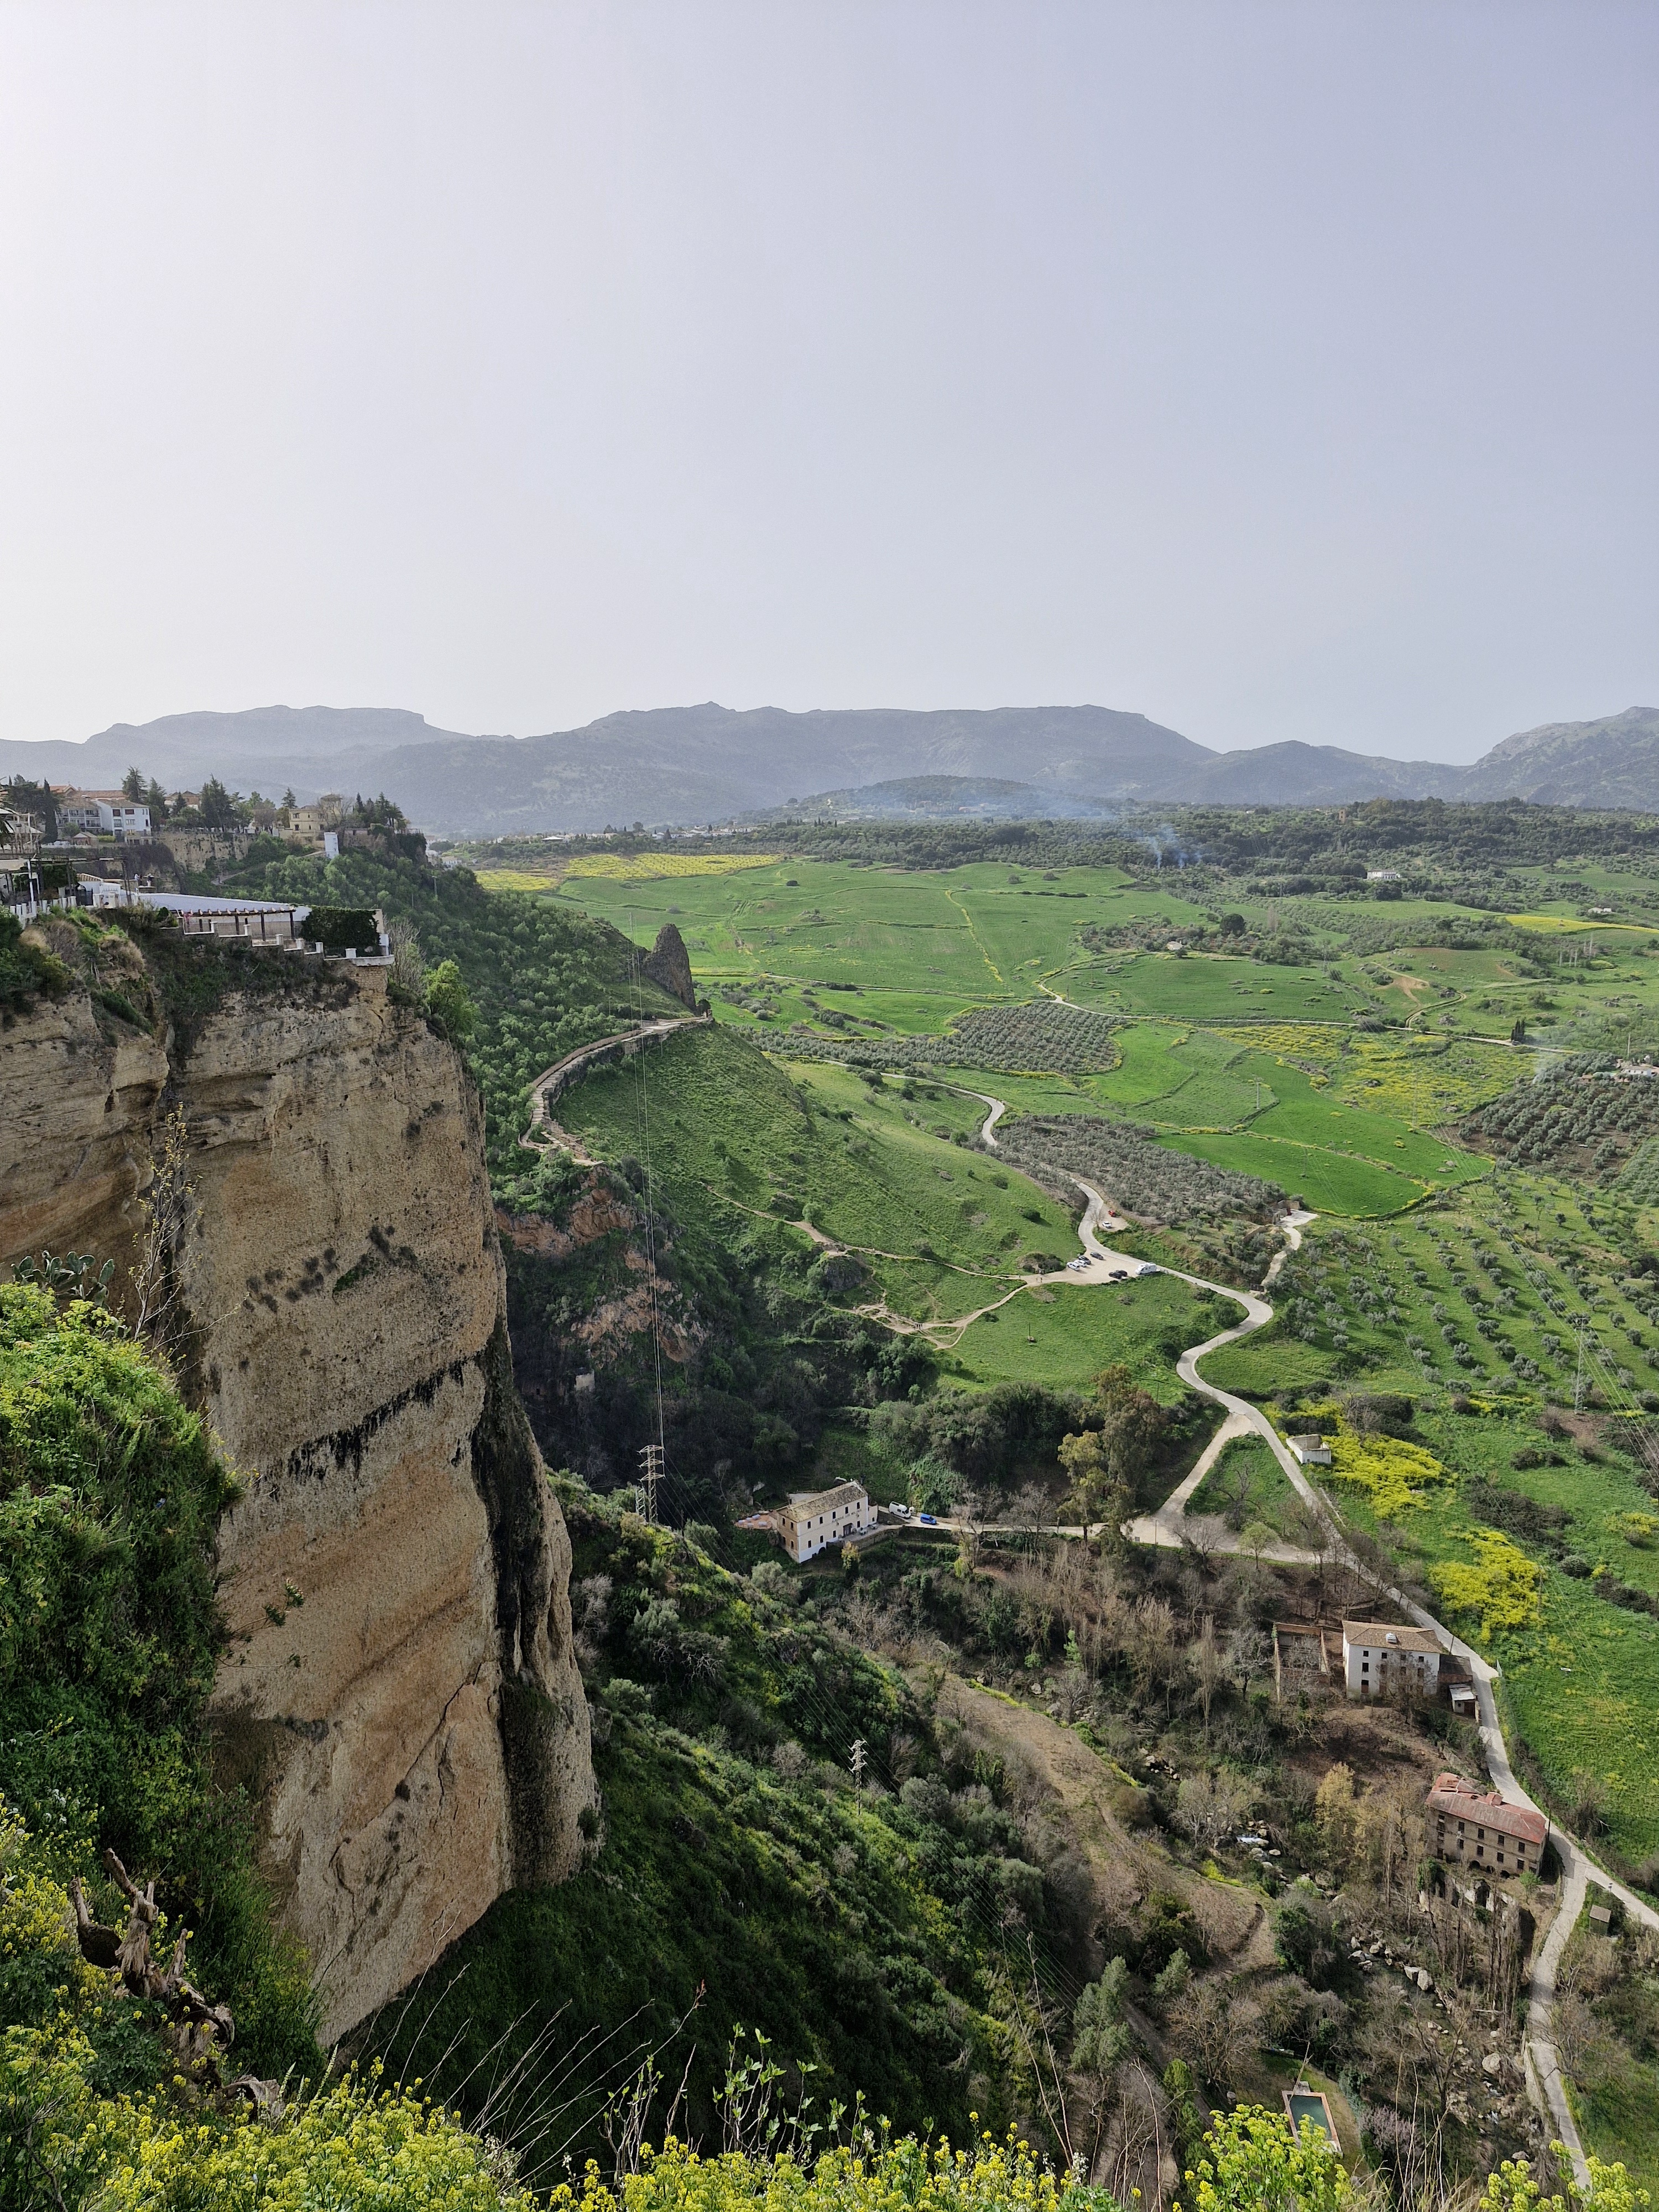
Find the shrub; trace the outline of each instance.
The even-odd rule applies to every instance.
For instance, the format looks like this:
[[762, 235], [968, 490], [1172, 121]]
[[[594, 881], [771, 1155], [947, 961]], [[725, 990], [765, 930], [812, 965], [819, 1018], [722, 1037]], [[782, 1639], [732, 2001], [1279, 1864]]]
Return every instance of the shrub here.
[[1364, 1490], [1377, 1518], [1390, 1519], [1406, 1508], [1424, 1505], [1423, 1485], [1446, 1480], [1446, 1467], [1424, 1447], [1393, 1436], [1378, 1435], [1362, 1437], [1342, 1432], [1330, 1439], [1334, 1476]]
[[1244, 2106], [1218, 2118], [1205, 2142], [1206, 2154], [1187, 2179], [1195, 2185], [1191, 2199], [1196, 2212], [1333, 2212], [1347, 2194], [1347, 2178], [1334, 2146], [1308, 2122], [1296, 2136], [1284, 2118], [1265, 2108]]
[[965, 2150], [954, 2148], [943, 2138], [930, 2145], [911, 2136], [828, 2151], [818, 2158], [753, 2158], [738, 2152], [708, 2158], [672, 2140], [613, 2190], [591, 2164], [580, 2191], [564, 2185], [551, 2197], [552, 2212], [885, 2212], [902, 2205], [923, 2212], [1116, 2212], [1116, 2203], [1104, 2189], [1092, 2189], [1043, 2168], [1012, 2130], [1004, 2142], [987, 2135]]
[[350, 951], [373, 955], [380, 950], [374, 912], [370, 908], [315, 904], [310, 909], [303, 929], [308, 941], [319, 942], [330, 951]]
[[112, 1315], [82, 1301], [59, 1310], [47, 1290], [0, 1286], [0, 1789], [36, 1831], [61, 1839], [62, 1871], [92, 1872], [95, 1844], [111, 1844], [128, 1863], [158, 1871], [164, 1907], [200, 1932], [193, 1956], [213, 1995], [231, 2003], [249, 2063], [275, 2070], [317, 2063], [304, 1960], [272, 1933], [240, 1802], [220, 1794], [210, 1781], [204, 1711], [222, 1638], [212, 1581], [216, 1523], [237, 1487], [204, 1427]]
[[445, 959], [432, 972], [427, 982], [427, 1008], [445, 1035], [453, 1041], [461, 1043], [473, 1036], [477, 1023], [476, 1009], [464, 983], [458, 963], [453, 959]]
[[1429, 1579], [1437, 1592], [1454, 1610], [1480, 1616], [1481, 1638], [1485, 1641], [1503, 1632], [1534, 1626], [1541, 1617], [1541, 1589], [1545, 1573], [1506, 1535], [1497, 1529], [1475, 1528], [1461, 1536], [1476, 1554], [1474, 1564], [1441, 1560], [1430, 1568]]
[[333, 2212], [375, 2212], [392, 2206], [414, 2212], [531, 2212], [535, 2200], [513, 2181], [498, 2179], [485, 2147], [439, 2107], [410, 2094], [382, 2094], [355, 2075], [302, 2104], [284, 2123], [189, 2121], [143, 2111], [128, 2152], [106, 2181], [100, 2203], [110, 2212], [241, 2212], [262, 2205], [325, 2205]]
[[21, 1006], [37, 994], [58, 994], [68, 988], [70, 979], [69, 971], [52, 954], [22, 940], [21, 925], [11, 913], [0, 910], [0, 1010]]

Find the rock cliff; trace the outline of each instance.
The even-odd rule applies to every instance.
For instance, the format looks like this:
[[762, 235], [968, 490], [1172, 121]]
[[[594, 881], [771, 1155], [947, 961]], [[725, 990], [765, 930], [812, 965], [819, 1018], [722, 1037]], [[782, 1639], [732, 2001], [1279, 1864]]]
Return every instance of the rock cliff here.
[[[195, 1188], [178, 1255], [179, 1373], [250, 1486], [221, 1531], [222, 1595], [231, 1639], [215, 1696], [215, 1724], [226, 1776], [246, 1782], [262, 1808], [264, 1860], [289, 1924], [308, 1946], [324, 1992], [325, 2033], [346, 2029], [418, 1974], [510, 1884], [560, 1879], [581, 1856], [581, 1814], [594, 1800], [585, 1702], [570, 1644], [568, 1537], [513, 1384], [502, 1267], [487, 1187], [477, 1096], [456, 1052], [385, 994], [385, 972], [207, 950], [200, 975], [172, 978], [107, 941], [88, 988], [0, 1030], [0, 1260], [47, 1244], [130, 1260], [160, 1119], [182, 1107]], [[116, 1000], [154, 1018], [153, 1031], [109, 1010]], [[109, 959], [129, 963], [112, 994]]]

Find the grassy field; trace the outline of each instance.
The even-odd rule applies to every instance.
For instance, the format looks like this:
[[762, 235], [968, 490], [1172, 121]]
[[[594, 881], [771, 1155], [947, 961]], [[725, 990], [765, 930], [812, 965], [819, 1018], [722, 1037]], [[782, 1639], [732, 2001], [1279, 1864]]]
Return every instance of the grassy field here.
[[1103, 1368], [1121, 1362], [1146, 1389], [1170, 1403], [1183, 1390], [1174, 1371], [1175, 1355], [1203, 1332], [1204, 1318], [1188, 1286], [1167, 1274], [1114, 1287], [1058, 1285], [1044, 1291], [1023, 1292], [993, 1319], [988, 1316], [969, 1326], [946, 1365], [963, 1384], [988, 1386], [1008, 1381], [1033, 1381], [1056, 1388], [1085, 1386]]
[[1225, 1448], [1188, 1504], [1190, 1513], [1221, 1516], [1231, 1512], [1235, 1527], [1259, 1520], [1285, 1535], [1291, 1516], [1302, 1505], [1277, 1458], [1260, 1437], [1236, 1437]]
[[[1083, 927], [1156, 917], [1174, 931], [1198, 925], [1200, 912], [1183, 900], [1150, 896], [1118, 869], [1071, 870], [1052, 884], [1018, 871], [978, 866], [911, 873], [831, 862], [788, 860], [716, 879], [567, 879], [557, 895], [614, 922], [641, 942], [650, 942], [664, 921], [674, 920], [685, 938], [700, 979], [857, 984], [868, 994], [890, 993], [917, 1002], [896, 1026], [933, 1028], [935, 995], [962, 1004], [1024, 999], [1095, 962], [1079, 939]], [[1101, 1003], [1097, 994], [1066, 988], [1083, 1003]]]
[[970, 1006], [1012, 1005], [1048, 990], [1119, 1015], [1121, 1065], [1104, 1076], [1062, 1079], [985, 1077], [984, 1086], [1024, 1110], [1125, 1113], [1164, 1130], [1176, 1147], [1294, 1188], [1320, 1209], [1373, 1218], [1413, 1206], [1429, 1191], [1483, 1172], [1484, 1163], [1449, 1143], [1437, 1125], [1502, 1089], [1515, 1070], [1504, 1048], [1474, 1041], [1356, 1033], [1354, 1016], [1371, 1017], [1394, 994], [1403, 1020], [1416, 1021], [1421, 994], [1449, 992], [1459, 1006], [1494, 983], [1492, 956], [1430, 949], [1390, 966], [1285, 967], [1233, 957], [1091, 949], [1083, 933], [1129, 923], [1190, 931], [1204, 918], [1187, 900], [1109, 868], [1066, 870], [1048, 881], [1028, 872], [980, 866], [919, 872], [745, 855], [742, 872], [670, 878], [568, 878], [557, 894], [605, 915], [642, 944], [668, 919], [678, 923], [720, 1021], [778, 1041], [793, 1023], [833, 1029], [844, 1040], [940, 1033]]
[[1320, 969], [1262, 966], [1252, 961], [1219, 956], [1148, 953], [1127, 963], [1114, 980], [1112, 997], [1131, 1012], [1210, 1024], [1346, 1020], [1368, 997], [1347, 984], [1330, 981]]
[[603, 1158], [641, 1158], [648, 1144], [665, 1190], [678, 1213], [706, 1221], [742, 1214], [810, 1224], [860, 1258], [866, 1280], [844, 1293], [849, 1305], [879, 1297], [911, 1318], [950, 1318], [976, 1309], [1012, 1285], [1028, 1254], [1055, 1266], [1079, 1249], [1068, 1215], [1020, 1176], [953, 1143], [951, 1133], [977, 1123], [973, 1103], [951, 1097], [907, 1099], [896, 1084], [873, 1089], [844, 1069], [817, 1063], [801, 1068], [799, 1083], [738, 1038], [708, 1030], [682, 1036], [629, 1065], [597, 1073], [559, 1103], [564, 1125]]
[[[1631, 1410], [1659, 1389], [1659, 1298], [1628, 1279], [1629, 1253], [1659, 1241], [1659, 1212], [1491, 1161], [1456, 1143], [1451, 1125], [1527, 1073], [1530, 1052], [1506, 1041], [1517, 1018], [1547, 1042], [1659, 1009], [1651, 927], [1607, 928], [1644, 910], [1652, 886], [1575, 864], [1571, 883], [1535, 870], [1513, 905], [1553, 963], [1542, 972], [1478, 909], [1462, 919], [1448, 901], [1229, 900], [1258, 928], [1299, 927], [1318, 952], [1298, 964], [1152, 948], [1205, 922], [1185, 881], [1134, 880], [1121, 870], [972, 867], [919, 872], [784, 859], [720, 877], [568, 878], [558, 890], [647, 943], [665, 919], [678, 922], [723, 1028], [649, 1062], [650, 1114], [676, 1164], [675, 1205], [802, 1214], [824, 1233], [865, 1251], [867, 1281], [848, 1297], [921, 1319], [964, 1315], [990, 1302], [1027, 1249], [1065, 1256], [1076, 1249], [1067, 1217], [984, 1154], [963, 1150], [982, 1112], [961, 1090], [984, 1090], [1019, 1112], [1117, 1115], [1155, 1128], [1166, 1146], [1292, 1190], [1322, 1216], [1281, 1276], [1273, 1328], [1212, 1356], [1206, 1374], [1266, 1401], [1298, 1391], [1317, 1401], [1355, 1386], [1404, 1393], [1419, 1407], [1418, 1435], [1447, 1469], [1383, 1530], [1404, 1564], [1504, 1666], [1505, 1693], [1546, 1788], [1565, 1801], [1582, 1769], [1606, 1792], [1610, 1844], [1634, 1863], [1659, 1844], [1659, 1621], [1607, 1591], [1659, 1592], [1659, 1535], [1643, 1522], [1654, 1504], [1620, 1451], [1543, 1434], [1546, 1404]], [[1073, 1388], [1120, 1358], [1162, 1397], [1174, 1396], [1173, 1352], [1206, 1330], [1185, 1287], [1166, 1276], [1104, 1291], [1067, 1285], [1018, 1297], [965, 1329], [945, 1372], [969, 1388], [1021, 1378]], [[740, 1030], [785, 1054], [791, 1021], [842, 1037], [937, 1035], [970, 1006], [1014, 1005], [1048, 992], [1117, 1014], [1117, 1065], [1100, 1075], [990, 1074], [870, 1084], [827, 1062], [732, 1061]], [[599, 1077], [565, 1103], [573, 1125], [612, 1150], [637, 1151], [628, 1074]], [[1504, 1619], [1486, 1595], [1500, 1535], [1538, 1586], [1525, 1618]], [[862, 1467], [863, 1438], [835, 1430], [823, 1444], [824, 1471]], [[1357, 1526], [1376, 1525], [1370, 1493], [1347, 1480], [1335, 1492]], [[1286, 1502], [1261, 1492], [1266, 1518]]]

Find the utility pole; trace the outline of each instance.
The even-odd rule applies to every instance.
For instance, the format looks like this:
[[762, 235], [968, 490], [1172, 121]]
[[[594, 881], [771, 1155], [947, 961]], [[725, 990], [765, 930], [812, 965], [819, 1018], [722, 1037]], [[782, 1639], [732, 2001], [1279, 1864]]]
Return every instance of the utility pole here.
[[638, 1488], [642, 1515], [647, 1522], [654, 1524], [657, 1520], [657, 1499], [658, 1486], [664, 1471], [664, 1447], [659, 1443], [647, 1443], [640, 1450], [641, 1480]]
[[866, 1749], [863, 1739], [854, 1740], [851, 1747], [849, 1763], [856, 1785], [862, 1787], [866, 1765]]

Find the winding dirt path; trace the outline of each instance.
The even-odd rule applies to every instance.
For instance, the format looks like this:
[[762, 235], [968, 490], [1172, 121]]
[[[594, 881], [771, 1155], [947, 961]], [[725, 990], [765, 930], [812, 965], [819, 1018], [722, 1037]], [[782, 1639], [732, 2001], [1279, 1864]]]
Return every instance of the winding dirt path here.
[[[1332, 1502], [1316, 1489], [1259, 1407], [1205, 1380], [1197, 1364], [1210, 1353], [1261, 1328], [1274, 1317], [1267, 1297], [1174, 1269], [1155, 1269], [1243, 1306], [1243, 1321], [1182, 1352], [1176, 1365], [1183, 1382], [1224, 1408], [1224, 1420], [1189, 1474], [1155, 1514], [1136, 1517], [1123, 1532], [1136, 1543], [1180, 1549], [1194, 1532], [1184, 1510], [1211, 1468], [1233, 1437], [1255, 1433], [1271, 1449], [1298, 1498], [1328, 1530], [1335, 1556], [1354, 1565]], [[1563, 1869], [1556, 1917], [1534, 1960], [1529, 1990], [1526, 2058], [1529, 2086], [1566, 2148], [1580, 2185], [1589, 2185], [1588, 2162], [1552, 2034], [1559, 1965], [1592, 1882], [1620, 1902], [1632, 1918], [1659, 1932], [1659, 1913], [1609, 1875], [1577, 1843], [1551, 1825], [1551, 1836]], [[1087, 1267], [1027, 1276], [986, 1306], [952, 1322], [915, 1322], [875, 1304], [857, 1310], [901, 1334], [921, 1334], [945, 1346], [955, 1343], [970, 1323], [1035, 1287], [1054, 1283], [1079, 1287], [1146, 1274], [1147, 1263], [1101, 1243], [1099, 1231], [1121, 1231], [1129, 1226], [1100, 1189], [1073, 1176], [1086, 1200], [1078, 1234]], [[1468, 1664], [1477, 1700], [1483, 1749], [1492, 1784], [1513, 1804], [1543, 1812], [1518, 1782], [1509, 1758], [1493, 1689], [1498, 1670], [1425, 1609], [1396, 1589], [1386, 1596]], [[550, 1139], [586, 1161], [585, 1151], [550, 1119], [547, 1089], [618, 1048], [624, 1053], [708, 1017], [664, 1018], [580, 1048], [536, 1078], [531, 1131], [520, 1142], [534, 1152]], [[941, 1085], [988, 1109], [980, 1133], [987, 1150], [998, 1152], [995, 1128], [1009, 1110], [1006, 1101], [962, 1085]], [[1279, 1221], [1286, 1243], [1267, 1268], [1261, 1288], [1270, 1287], [1316, 1215], [1297, 1211]], [[1322, 1554], [1287, 1545], [1264, 1547], [1261, 1556], [1285, 1564], [1315, 1564]], [[1200, 1527], [1209, 1549], [1238, 1551], [1237, 1537], [1206, 1519]], [[806, 1220], [793, 1224], [825, 1249], [846, 1249]], [[1066, 1526], [1047, 1533], [1086, 1539], [1098, 1529]], [[1049, 1778], [1064, 1789], [1051, 1753]]]
[[713, 1016], [691, 1014], [653, 1020], [580, 1047], [544, 1070], [533, 1079], [532, 1117], [528, 1130], [519, 1140], [522, 1148], [539, 1153], [550, 1143], [569, 1152], [580, 1165], [598, 1164], [583, 1146], [550, 1118], [550, 1100], [588, 1068], [610, 1058], [623, 1058], [687, 1026], [708, 1025]]

